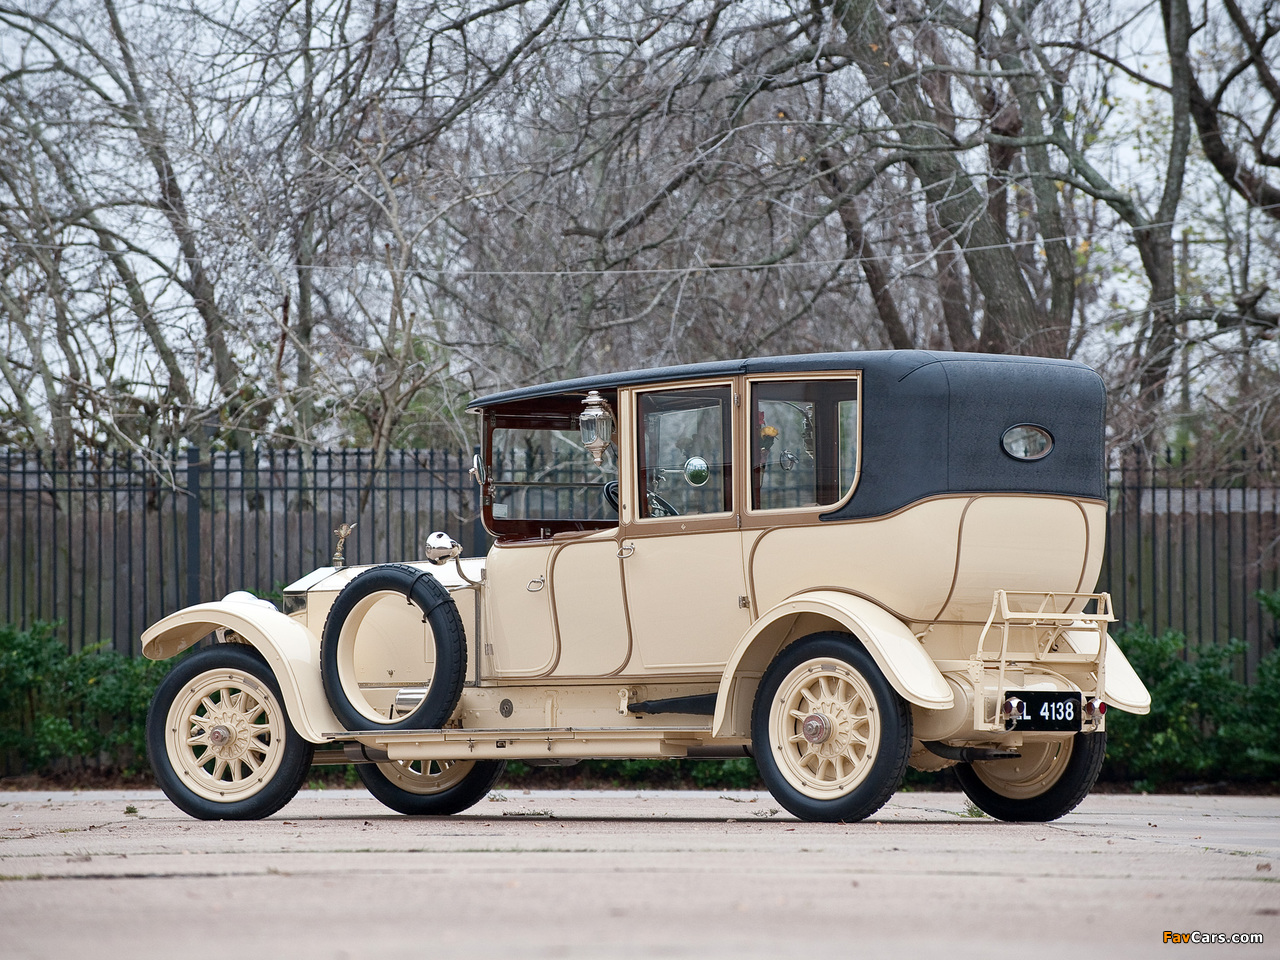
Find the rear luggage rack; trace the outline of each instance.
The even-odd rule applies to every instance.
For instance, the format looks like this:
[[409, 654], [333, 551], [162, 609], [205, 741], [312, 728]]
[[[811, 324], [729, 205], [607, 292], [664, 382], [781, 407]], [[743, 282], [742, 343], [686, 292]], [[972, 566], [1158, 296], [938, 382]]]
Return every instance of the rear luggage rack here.
[[[971, 665], [974, 670], [984, 671], [993, 667], [997, 670], [996, 690], [1001, 696], [1006, 689], [1006, 669], [1034, 664], [1046, 672], [1055, 673], [1054, 665], [1088, 669], [1094, 674], [1097, 697], [1105, 686], [1104, 665], [1107, 642], [1107, 624], [1115, 621], [1110, 594], [1106, 593], [1063, 593], [995, 590], [990, 613], [981, 631]], [[1030, 640], [1011, 653], [1010, 637], [1030, 633]], [[999, 649], [987, 650], [987, 641], [994, 628], [999, 628]], [[974, 718], [982, 727], [993, 728], [993, 724], [980, 715]], [[981, 697], [975, 703], [975, 715], [980, 710]], [[1095, 612], [1082, 612], [1091, 602]]]

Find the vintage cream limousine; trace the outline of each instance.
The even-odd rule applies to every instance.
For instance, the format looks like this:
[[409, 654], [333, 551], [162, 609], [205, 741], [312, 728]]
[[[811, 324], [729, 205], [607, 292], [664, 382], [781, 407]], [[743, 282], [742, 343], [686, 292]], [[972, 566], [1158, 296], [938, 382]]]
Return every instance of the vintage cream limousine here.
[[295, 795], [313, 761], [353, 762], [373, 796], [405, 814], [450, 814], [483, 798], [509, 760], [564, 766], [586, 758], [752, 757], [776, 801], [802, 820], [857, 821], [875, 813], [898, 788], [907, 768], [954, 770], [973, 803], [1001, 820], [1051, 820], [1071, 810], [1092, 789], [1105, 753], [1105, 711], [1147, 712], [1150, 695], [1108, 633], [1111, 599], [1096, 592], [1106, 525], [1103, 384], [1091, 369], [1071, 361], [894, 350], [762, 358], [619, 373], [517, 389], [475, 400], [483, 444], [474, 469], [493, 546], [485, 558], [463, 558], [455, 541], [435, 533], [411, 562], [355, 567], [336, 561], [285, 588], [281, 610], [244, 592], [174, 612], [143, 633], [144, 654], [167, 659], [213, 637], [176, 665], [156, 693], [148, 721], [149, 750], [158, 781], [175, 805], [199, 818], [260, 818], [276, 812]]

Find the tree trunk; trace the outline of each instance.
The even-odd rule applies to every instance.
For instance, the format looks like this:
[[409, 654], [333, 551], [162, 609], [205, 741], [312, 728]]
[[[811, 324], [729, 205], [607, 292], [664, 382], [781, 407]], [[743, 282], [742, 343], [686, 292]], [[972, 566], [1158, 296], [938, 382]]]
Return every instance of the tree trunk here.
[[849, 40], [850, 55], [854, 58], [886, 115], [895, 126], [902, 144], [943, 229], [962, 247], [970, 272], [983, 295], [987, 321], [994, 329], [983, 341], [1020, 354], [1042, 354], [1051, 347], [1043, 332], [1043, 320], [1002, 229], [991, 219], [984, 192], [973, 181], [954, 154], [954, 143], [946, 138], [920, 96], [916, 71], [900, 59], [876, 0], [837, 0], [834, 10]]

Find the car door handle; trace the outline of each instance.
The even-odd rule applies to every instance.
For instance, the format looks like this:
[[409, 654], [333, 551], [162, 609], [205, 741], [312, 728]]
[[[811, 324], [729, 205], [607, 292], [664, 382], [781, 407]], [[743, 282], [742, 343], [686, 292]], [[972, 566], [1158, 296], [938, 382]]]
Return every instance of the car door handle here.
[[635, 545], [628, 543], [621, 546], [616, 556], [620, 559], [625, 559], [630, 557], [635, 552]]

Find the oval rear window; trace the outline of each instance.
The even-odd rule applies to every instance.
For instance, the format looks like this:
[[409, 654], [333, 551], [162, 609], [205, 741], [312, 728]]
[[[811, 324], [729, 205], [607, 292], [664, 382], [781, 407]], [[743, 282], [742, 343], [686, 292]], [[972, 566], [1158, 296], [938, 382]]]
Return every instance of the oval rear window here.
[[1043, 458], [1051, 452], [1054, 442], [1050, 433], [1043, 428], [1029, 424], [1020, 424], [1009, 428], [1003, 435], [1002, 444], [1004, 451], [1013, 458], [1026, 461], [1033, 461]]

